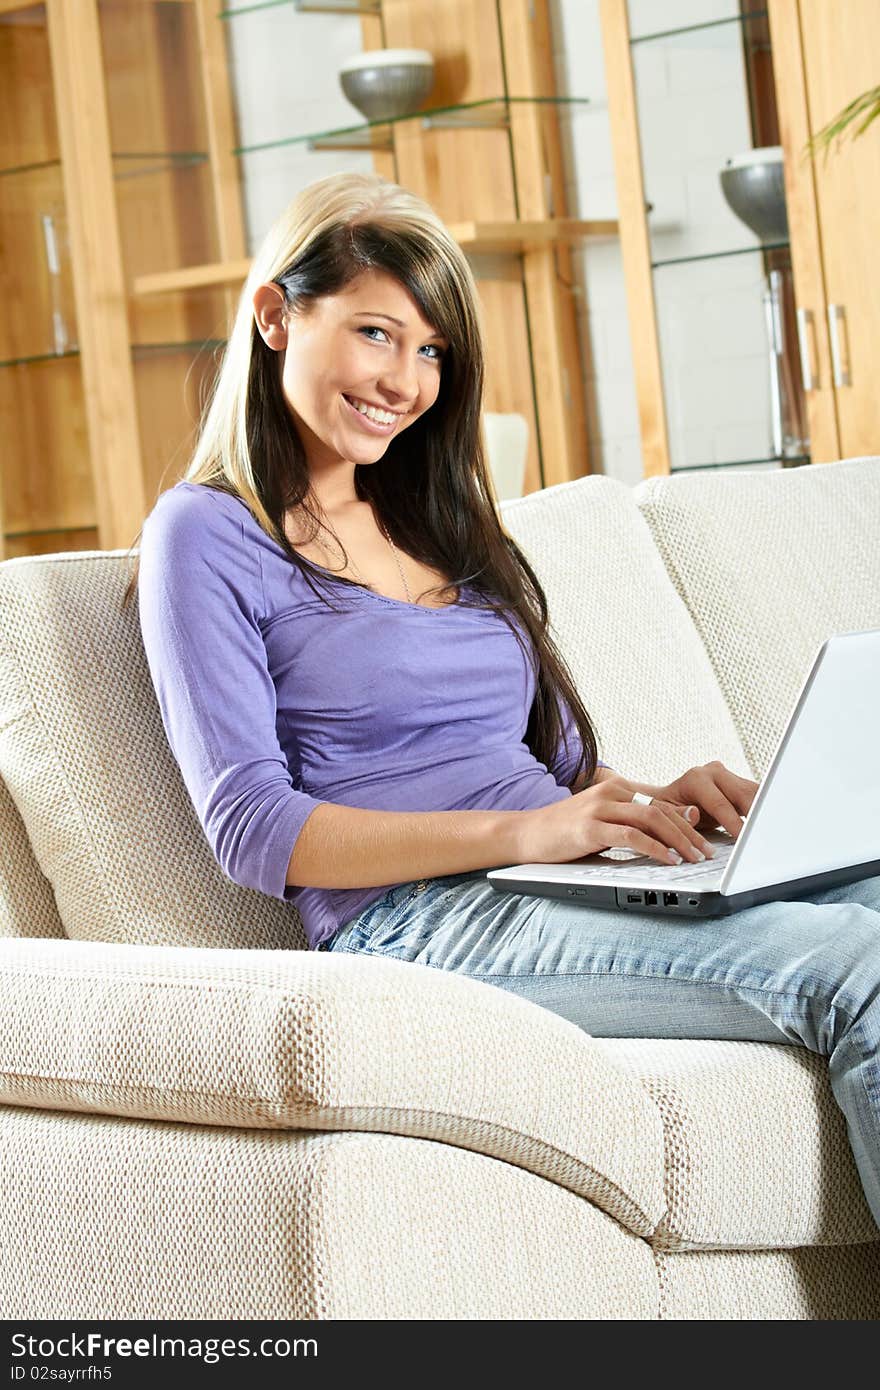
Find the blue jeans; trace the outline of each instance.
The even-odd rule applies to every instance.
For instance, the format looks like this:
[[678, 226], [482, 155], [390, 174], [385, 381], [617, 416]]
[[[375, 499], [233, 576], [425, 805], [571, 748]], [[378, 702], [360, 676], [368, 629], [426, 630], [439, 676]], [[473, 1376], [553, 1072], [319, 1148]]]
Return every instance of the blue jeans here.
[[496, 892], [479, 871], [394, 886], [343, 928], [322, 949], [384, 956], [458, 972], [526, 997], [597, 1036], [749, 1040], [800, 1045], [828, 1057], [831, 1090], [846, 1119], [850, 1142], [870, 1209], [880, 1224], [880, 876], [804, 896], [800, 902], [775, 901], [715, 919], [682, 919], [575, 906], [559, 900]]

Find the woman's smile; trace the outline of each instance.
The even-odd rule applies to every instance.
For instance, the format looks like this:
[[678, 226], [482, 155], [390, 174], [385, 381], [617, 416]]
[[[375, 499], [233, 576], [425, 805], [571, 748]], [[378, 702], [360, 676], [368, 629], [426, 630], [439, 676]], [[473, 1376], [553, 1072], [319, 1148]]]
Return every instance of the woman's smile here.
[[[343, 394], [342, 398], [346, 406], [348, 414], [353, 417], [360, 427], [373, 434], [386, 436], [391, 434], [404, 416], [405, 412], [392, 412], [380, 407], [374, 407], [360, 398]], [[384, 418], [375, 418], [377, 413]], [[392, 418], [388, 419], [389, 414]]]

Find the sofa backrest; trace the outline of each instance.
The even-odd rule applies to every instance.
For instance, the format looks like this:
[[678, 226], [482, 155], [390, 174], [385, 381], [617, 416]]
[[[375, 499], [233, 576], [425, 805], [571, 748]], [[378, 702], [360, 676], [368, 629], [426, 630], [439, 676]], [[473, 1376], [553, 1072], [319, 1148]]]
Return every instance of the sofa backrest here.
[[0, 937], [63, 937], [65, 933], [57, 909], [51, 885], [41, 872], [33, 854], [25, 828], [11, 795], [4, 782], [0, 778]]
[[[27, 831], [39, 870], [53, 889], [64, 931], [71, 938], [153, 944], [290, 949], [306, 945], [299, 917], [291, 905], [233, 884], [221, 871], [209, 848], [168, 745], [142, 645], [136, 600], [123, 612], [120, 602], [130, 574], [127, 551], [23, 557], [0, 564], [0, 768]], [[640, 780], [665, 780], [697, 762], [719, 757], [737, 772], [748, 773], [742, 747], [686, 608], [671, 585], [629, 488], [609, 478], [589, 477], [503, 504], [502, 522], [528, 556], [546, 590], [554, 632], [599, 734], [601, 758]]]
[[744, 752], [689, 614], [669, 579], [629, 487], [605, 476], [590, 476], [501, 503], [502, 525], [519, 544], [545, 588], [552, 627], [598, 736], [600, 759], [634, 781], [667, 781], [695, 764], [718, 758], [741, 775], [749, 775]]
[[0, 563], [0, 771], [25, 827], [39, 871], [51, 885], [65, 934], [71, 938], [162, 945], [281, 949], [306, 947], [299, 915], [291, 905], [234, 884], [222, 872], [207, 844], [166, 739], [143, 648], [136, 598], [124, 612], [120, 604], [131, 572], [126, 551], [25, 556]]
[[690, 612], [748, 756], [752, 777], [763, 777], [820, 644], [836, 632], [880, 628], [880, 456], [756, 473], [695, 473], [645, 480], [633, 491], [672, 582]]

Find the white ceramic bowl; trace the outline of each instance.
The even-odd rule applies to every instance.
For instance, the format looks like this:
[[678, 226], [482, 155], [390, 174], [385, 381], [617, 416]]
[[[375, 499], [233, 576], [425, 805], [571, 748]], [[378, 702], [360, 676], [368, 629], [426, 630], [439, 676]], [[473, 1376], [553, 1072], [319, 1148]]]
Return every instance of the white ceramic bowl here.
[[434, 61], [430, 51], [414, 49], [381, 49], [355, 55], [341, 66], [339, 76], [344, 94], [368, 121], [388, 120], [412, 114], [418, 110], [430, 92], [434, 82]]

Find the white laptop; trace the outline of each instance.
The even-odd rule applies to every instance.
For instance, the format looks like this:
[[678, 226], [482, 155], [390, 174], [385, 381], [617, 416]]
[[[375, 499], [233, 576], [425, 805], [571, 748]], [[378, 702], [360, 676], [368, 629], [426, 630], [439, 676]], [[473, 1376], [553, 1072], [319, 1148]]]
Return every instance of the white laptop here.
[[575, 904], [636, 912], [691, 916], [721, 916], [772, 899], [788, 899], [880, 873], [880, 629], [837, 634], [821, 644], [768, 769], [736, 840], [719, 827], [703, 836], [715, 847], [715, 859], [666, 867], [649, 856], [618, 848], [559, 864], [529, 863], [489, 870], [486, 877], [495, 889], [564, 899]]

